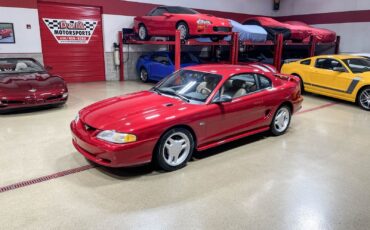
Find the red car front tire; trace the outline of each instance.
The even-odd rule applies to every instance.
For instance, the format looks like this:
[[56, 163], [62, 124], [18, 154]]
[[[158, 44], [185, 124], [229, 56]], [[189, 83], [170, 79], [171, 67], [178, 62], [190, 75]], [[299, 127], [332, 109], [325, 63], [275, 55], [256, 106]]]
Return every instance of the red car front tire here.
[[192, 134], [187, 129], [183, 128], [173, 128], [165, 133], [160, 139], [155, 152], [154, 159], [158, 166], [162, 169], [166, 171], [173, 171], [181, 168], [185, 166], [191, 157], [193, 153], [195, 145], [194, 138]]
[[149, 34], [148, 36], [148, 31], [144, 24], [140, 24], [138, 30], [138, 35], [139, 39], [145, 41], [150, 39]]

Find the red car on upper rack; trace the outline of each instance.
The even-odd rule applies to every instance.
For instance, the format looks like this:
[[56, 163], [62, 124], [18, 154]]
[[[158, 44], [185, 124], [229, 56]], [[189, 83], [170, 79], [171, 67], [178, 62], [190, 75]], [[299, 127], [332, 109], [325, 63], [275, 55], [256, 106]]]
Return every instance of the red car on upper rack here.
[[267, 17], [252, 17], [250, 18], [249, 18], [242, 23], [245, 25], [258, 25], [262, 27], [267, 31], [268, 35], [268, 40], [274, 40], [277, 34], [283, 34], [284, 41], [285, 40], [292, 40], [296, 42], [301, 42], [305, 39], [309, 37], [311, 34], [308, 30], [300, 26], [297, 26], [284, 23], [277, 21], [274, 19]]
[[110, 167], [123, 167], [147, 163], [152, 161], [156, 163], [163, 169], [169, 171], [175, 170], [185, 166], [195, 150], [201, 151], [210, 148], [244, 137], [269, 130], [275, 135], [281, 135], [288, 129], [291, 119], [291, 115], [301, 108], [302, 99], [300, 89], [300, 81], [298, 77], [277, 74], [267, 68], [262, 68], [257, 65], [199, 65], [184, 68], [172, 74], [163, 80], [150, 90], [138, 92], [111, 98], [95, 103], [81, 110], [71, 124], [74, 145], [77, 150], [88, 159], [98, 164]]
[[66, 103], [68, 96], [68, 90], [65, 82], [61, 77], [50, 75], [36, 60], [29, 58], [0, 58], [0, 112], [7, 112], [14, 109], [23, 108], [35, 107], [49, 105], [61, 105]]
[[232, 31], [232, 27], [230, 23], [227, 19], [221, 18], [206, 14], [202, 14], [192, 9], [175, 6], [159, 6], [150, 11], [146, 16], [139, 16], [134, 18], [134, 31], [137, 33], [140, 40], [149, 40], [151, 36], [175, 36], [176, 29], [180, 31], [180, 39], [186, 39], [192, 37], [210, 37], [212, 41], [217, 41], [222, 39]]
[[[318, 42], [328, 43], [331, 42], [335, 42], [336, 40], [336, 33], [333, 31], [327, 29], [319, 28], [314, 27], [307, 24], [303, 22], [297, 21], [286, 21], [285, 24], [288, 24], [293, 26], [300, 27], [305, 30], [309, 31], [310, 34], [316, 38]], [[308, 41], [309, 38], [304, 39]]]

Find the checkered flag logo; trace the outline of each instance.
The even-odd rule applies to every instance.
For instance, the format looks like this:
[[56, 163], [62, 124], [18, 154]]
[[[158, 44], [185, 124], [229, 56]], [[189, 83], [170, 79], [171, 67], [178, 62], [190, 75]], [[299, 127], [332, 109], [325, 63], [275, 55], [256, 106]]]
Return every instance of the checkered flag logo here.
[[88, 44], [91, 37], [94, 31], [97, 26], [98, 22], [93, 20], [86, 20], [64, 19], [57, 19], [43, 18], [44, 23], [48, 28], [58, 43], [63, 44]]
[[92, 22], [88, 21], [86, 21], [85, 20], [84, 25], [86, 29], [86, 30], [93, 31], [95, 30], [97, 23], [96, 21]]
[[59, 20], [53, 19], [44, 19], [44, 21], [46, 24], [48, 28], [53, 30], [54, 29], [58, 29], [59, 25], [58, 22], [59, 24]]

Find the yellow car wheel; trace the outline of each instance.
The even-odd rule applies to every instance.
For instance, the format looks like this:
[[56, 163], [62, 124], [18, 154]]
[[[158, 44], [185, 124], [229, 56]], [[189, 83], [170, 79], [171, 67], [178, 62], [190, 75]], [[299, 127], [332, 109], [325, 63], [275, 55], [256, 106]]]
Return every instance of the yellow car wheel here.
[[358, 95], [357, 101], [360, 107], [365, 110], [370, 111], [370, 86], [367, 86], [360, 91]]

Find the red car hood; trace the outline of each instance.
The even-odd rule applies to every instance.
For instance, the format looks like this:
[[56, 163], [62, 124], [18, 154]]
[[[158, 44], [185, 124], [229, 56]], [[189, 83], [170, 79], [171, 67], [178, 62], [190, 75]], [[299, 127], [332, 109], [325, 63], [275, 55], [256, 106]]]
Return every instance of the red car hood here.
[[28, 74], [0, 74], [0, 96], [4, 96], [9, 97], [26, 95], [31, 94], [29, 90], [34, 89], [39, 93], [46, 91], [57, 89], [67, 89], [64, 80], [59, 77], [55, 76], [51, 76], [45, 73], [30, 73]]
[[185, 103], [179, 99], [160, 95], [156, 93], [148, 91], [139, 92], [122, 96], [110, 98], [93, 104], [80, 111], [80, 119], [85, 123], [94, 128], [102, 130], [114, 130], [124, 132], [133, 131], [134, 128], [142, 127], [148, 124], [152, 124], [161, 119], [179, 113], [178, 107], [189, 106], [189, 104]]

